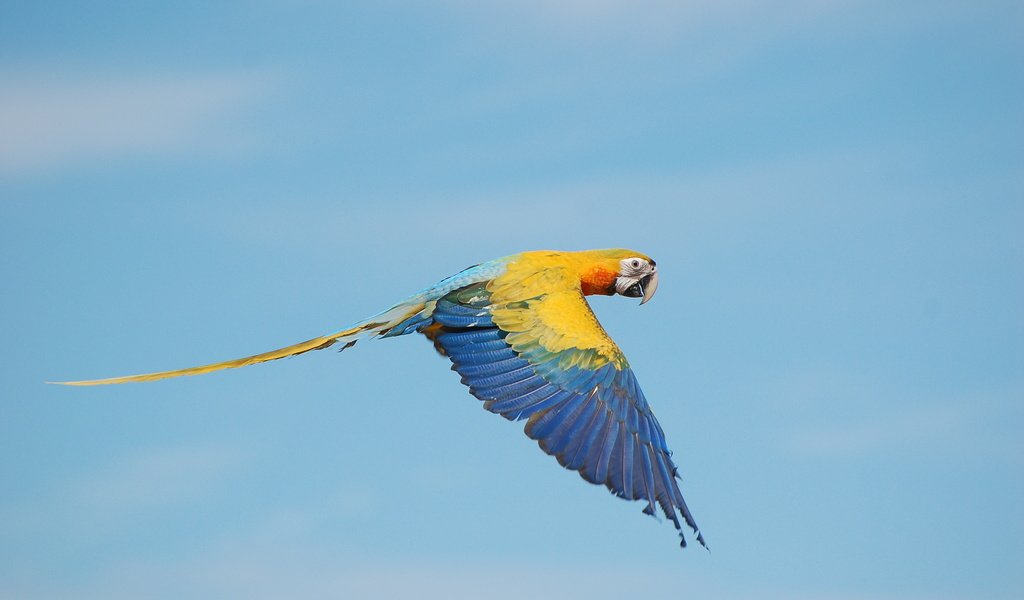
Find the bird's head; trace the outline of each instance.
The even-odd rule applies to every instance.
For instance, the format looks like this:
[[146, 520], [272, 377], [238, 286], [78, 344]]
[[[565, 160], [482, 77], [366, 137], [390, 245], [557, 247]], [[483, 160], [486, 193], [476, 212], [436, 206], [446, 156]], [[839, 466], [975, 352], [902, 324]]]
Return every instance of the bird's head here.
[[585, 272], [583, 278], [584, 294], [602, 294], [611, 295], [618, 294], [627, 297], [642, 298], [641, 305], [649, 301], [655, 294], [658, 284], [658, 274], [655, 261], [646, 255], [630, 250], [617, 249], [613, 250], [600, 251], [603, 255], [595, 262], [593, 267]]
[[655, 294], [658, 284], [658, 275], [655, 261], [647, 257], [638, 255], [621, 259], [619, 263], [619, 273], [614, 284], [616, 293], [628, 297], [642, 297], [641, 305], [649, 301]]

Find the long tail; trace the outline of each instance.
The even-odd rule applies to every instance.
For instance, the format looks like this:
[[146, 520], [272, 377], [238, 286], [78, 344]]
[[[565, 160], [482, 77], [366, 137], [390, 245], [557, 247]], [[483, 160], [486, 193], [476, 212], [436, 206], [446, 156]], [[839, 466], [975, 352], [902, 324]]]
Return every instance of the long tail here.
[[360, 339], [371, 335], [382, 336], [403, 334], [412, 331], [410, 324], [417, 324], [428, 319], [433, 307], [433, 302], [425, 302], [415, 299], [400, 304], [351, 328], [329, 335], [315, 338], [279, 349], [238, 359], [183, 369], [91, 380], [55, 382], [46, 382], [60, 385], [79, 386], [88, 386], [153, 381], [173, 377], [197, 375], [221, 370], [246, 366], [297, 355], [310, 351], [323, 349], [340, 343], [344, 349], [353, 345]]

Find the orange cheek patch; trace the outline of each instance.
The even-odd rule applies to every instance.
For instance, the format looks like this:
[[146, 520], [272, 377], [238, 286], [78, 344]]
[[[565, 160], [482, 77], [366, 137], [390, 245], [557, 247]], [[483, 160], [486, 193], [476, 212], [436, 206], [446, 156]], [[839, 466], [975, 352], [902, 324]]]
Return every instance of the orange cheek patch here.
[[614, 283], [618, 273], [600, 266], [596, 266], [586, 271], [585, 270], [581, 278], [581, 286], [584, 295], [611, 295], [614, 291]]

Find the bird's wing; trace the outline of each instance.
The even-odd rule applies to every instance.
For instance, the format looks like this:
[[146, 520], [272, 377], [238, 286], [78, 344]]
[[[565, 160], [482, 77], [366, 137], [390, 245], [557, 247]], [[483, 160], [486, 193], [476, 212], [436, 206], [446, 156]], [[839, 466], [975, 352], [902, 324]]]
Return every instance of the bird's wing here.
[[451, 361], [472, 394], [484, 402], [484, 407], [511, 420], [528, 419], [524, 432], [565, 467], [579, 472], [586, 481], [604, 485], [618, 497], [648, 502], [644, 512], [654, 516], [656, 503], [674, 524], [685, 547], [680, 518], [692, 528], [702, 546], [705, 542], [685, 503], [676, 480], [678, 476], [662, 431], [621, 352], [601, 327], [580, 291], [569, 286], [513, 301], [499, 283], [475, 284], [441, 297], [433, 312], [433, 324], [422, 330]]

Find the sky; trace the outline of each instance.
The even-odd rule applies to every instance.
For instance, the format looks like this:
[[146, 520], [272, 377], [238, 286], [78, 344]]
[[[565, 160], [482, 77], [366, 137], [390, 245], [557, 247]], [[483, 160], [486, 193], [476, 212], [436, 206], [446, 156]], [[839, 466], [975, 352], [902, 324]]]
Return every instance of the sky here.
[[[171, 3], [5, 3], [0, 10], [0, 394], [0, 599], [557, 598], [912, 600], [1024, 598], [1024, 80], [1024, 9], [1016, 2], [728, 1], [320, 2], [185, 2]], [[252, 354], [339, 330], [471, 264], [529, 249], [634, 248], [658, 260], [659, 296], [642, 307], [624, 297], [592, 299], [595, 312], [629, 359], [675, 454], [684, 495], [712, 550], [678, 548], [672, 527], [562, 469], [513, 424], [483, 410], [424, 339], [412, 335], [199, 377], [110, 387], [66, 388], [42, 383], [178, 368]]]

